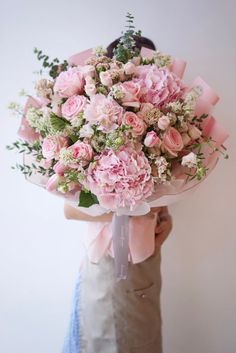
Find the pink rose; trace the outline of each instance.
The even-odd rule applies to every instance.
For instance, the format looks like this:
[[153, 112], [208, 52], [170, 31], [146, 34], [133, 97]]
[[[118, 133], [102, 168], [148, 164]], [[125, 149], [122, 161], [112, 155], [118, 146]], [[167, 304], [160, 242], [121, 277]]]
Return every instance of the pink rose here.
[[132, 128], [132, 133], [134, 137], [136, 137], [141, 135], [144, 133], [146, 126], [142, 119], [139, 118], [135, 113], [128, 111], [124, 114], [123, 119], [123, 123], [128, 126], [131, 126]]
[[66, 137], [62, 136], [47, 136], [44, 140], [42, 146], [42, 152], [43, 156], [47, 159], [51, 159], [55, 158], [55, 159], [59, 158], [59, 153], [62, 148], [68, 146], [68, 141]]
[[157, 144], [159, 144], [160, 146], [161, 141], [159, 137], [157, 135], [155, 131], [152, 131], [148, 132], [144, 140], [144, 145], [148, 147], [152, 147], [156, 145]]
[[122, 92], [123, 96], [121, 100], [123, 106], [137, 107], [137, 109], [140, 105], [139, 99], [140, 101], [141, 85], [142, 81], [135, 79], [132, 80], [121, 83], [120, 83], [114, 86], [116, 88], [120, 91]]
[[101, 83], [105, 86], [110, 87], [111, 87], [113, 83], [110, 72], [108, 71], [104, 71], [106, 72], [101, 72], [99, 76], [100, 76]]
[[69, 120], [73, 119], [74, 117], [78, 116], [79, 113], [83, 111], [86, 105], [87, 101], [87, 100], [84, 96], [80, 95], [76, 95], [69, 97], [64, 104], [63, 104], [61, 109], [63, 117], [64, 117]]
[[162, 144], [165, 150], [166, 150], [173, 156], [177, 157], [178, 154], [175, 152], [178, 152], [182, 150], [184, 146], [183, 141], [181, 135], [175, 128], [171, 127], [169, 127], [166, 131], [163, 136], [163, 144]]
[[78, 141], [68, 148], [70, 150], [73, 152], [73, 158], [83, 162], [82, 164], [84, 165], [88, 164], [89, 160], [90, 162], [93, 156], [93, 150], [90, 144], [85, 143], [80, 141]]
[[159, 119], [157, 125], [158, 123], [158, 128], [161, 130], [166, 130], [168, 127], [170, 123], [170, 120], [168, 116], [161, 116]]
[[189, 124], [188, 125], [188, 133], [190, 137], [194, 140], [198, 139], [202, 134], [202, 133], [196, 126]]
[[71, 68], [71, 67], [66, 71], [61, 72], [59, 76], [56, 79], [56, 81], [54, 87], [54, 91], [59, 97], [63, 98], [67, 98], [76, 94], [80, 94], [82, 91], [84, 84], [84, 80], [83, 75], [80, 69], [76, 67]]

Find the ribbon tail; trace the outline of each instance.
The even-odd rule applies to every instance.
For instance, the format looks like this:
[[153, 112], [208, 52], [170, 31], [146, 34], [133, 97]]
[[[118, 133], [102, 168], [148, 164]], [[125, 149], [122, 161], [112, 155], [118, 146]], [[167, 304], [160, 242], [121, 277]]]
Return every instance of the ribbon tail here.
[[129, 237], [129, 216], [125, 215], [118, 216], [118, 215], [114, 213], [113, 215], [112, 222], [112, 232], [113, 244], [115, 264], [115, 269], [117, 280], [125, 279], [127, 278], [128, 266], [128, 253], [129, 243], [128, 245]]

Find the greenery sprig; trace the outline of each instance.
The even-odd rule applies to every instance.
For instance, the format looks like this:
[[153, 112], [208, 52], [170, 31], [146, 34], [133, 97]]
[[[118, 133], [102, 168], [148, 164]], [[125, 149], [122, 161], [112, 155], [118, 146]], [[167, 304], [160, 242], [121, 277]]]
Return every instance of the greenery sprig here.
[[8, 145], [5, 147], [9, 150], [14, 150], [14, 149], [18, 151], [18, 153], [32, 154], [35, 158], [36, 156], [36, 160], [39, 161], [43, 158], [42, 151], [42, 147], [40, 141], [38, 141], [38, 140], [31, 144], [29, 142], [21, 140], [17, 140], [10, 145]]
[[41, 175], [50, 177], [51, 176], [55, 173], [53, 169], [54, 168], [51, 168], [47, 169], [39, 165], [37, 166], [36, 164], [32, 163], [31, 165], [23, 164], [17, 164], [19, 163], [15, 164], [17, 165], [10, 167], [15, 170], [19, 170], [22, 174], [29, 177], [34, 173], [40, 174]]
[[122, 32], [122, 35], [117, 46], [113, 51], [113, 53], [116, 59], [124, 63], [129, 62], [127, 61], [131, 59], [134, 57], [139, 55], [140, 51], [136, 46], [136, 42], [134, 38], [136, 36], [141, 36], [141, 30], [137, 31], [135, 30], [134, 21], [134, 17], [129, 13], [127, 13], [126, 18], [127, 25], [125, 27], [128, 29], [124, 32]]
[[43, 54], [42, 50], [40, 50], [36, 48], [34, 48], [34, 52], [37, 56], [38, 61], [42, 61], [42, 64], [43, 68], [49, 69], [49, 75], [54, 79], [58, 76], [61, 71], [65, 71], [66, 70], [68, 66], [68, 63], [65, 59], [61, 64], [58, 58], [55, 58], [51, 61], [49, 61], [49, 56], [44, 54]]

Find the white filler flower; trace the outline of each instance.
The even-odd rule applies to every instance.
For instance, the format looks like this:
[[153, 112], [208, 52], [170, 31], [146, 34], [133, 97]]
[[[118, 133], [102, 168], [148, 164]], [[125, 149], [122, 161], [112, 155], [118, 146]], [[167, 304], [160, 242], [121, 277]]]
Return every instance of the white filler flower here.
[[197, 163], [197, 155], [195, 153], [191, 152], [189, 154], [183, 157], [182, 156], [182, 160], [181, 164], [184, 166], [187, 166], [189, 168], [195, 167]]

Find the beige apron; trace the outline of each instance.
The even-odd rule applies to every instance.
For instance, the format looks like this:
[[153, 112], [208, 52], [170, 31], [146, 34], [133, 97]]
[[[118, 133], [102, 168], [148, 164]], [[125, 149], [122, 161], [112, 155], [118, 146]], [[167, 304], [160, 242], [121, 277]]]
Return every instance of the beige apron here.
[[161, 279], [160, 267], [161, 261], [161, 254], [159, 248], [154, 254], [142, 263], [134, 264], [129, 263], [128, 274], [128, 279], [117, 282], [115, 275], [114, 264], [114, 259], [108, 255], [105, 255], [98, 264], [92, 263], [86, 258], [80, 272], [80, 290], [79, 317], [79, 353], [161, 353], [162, 349], [160, 301]]

